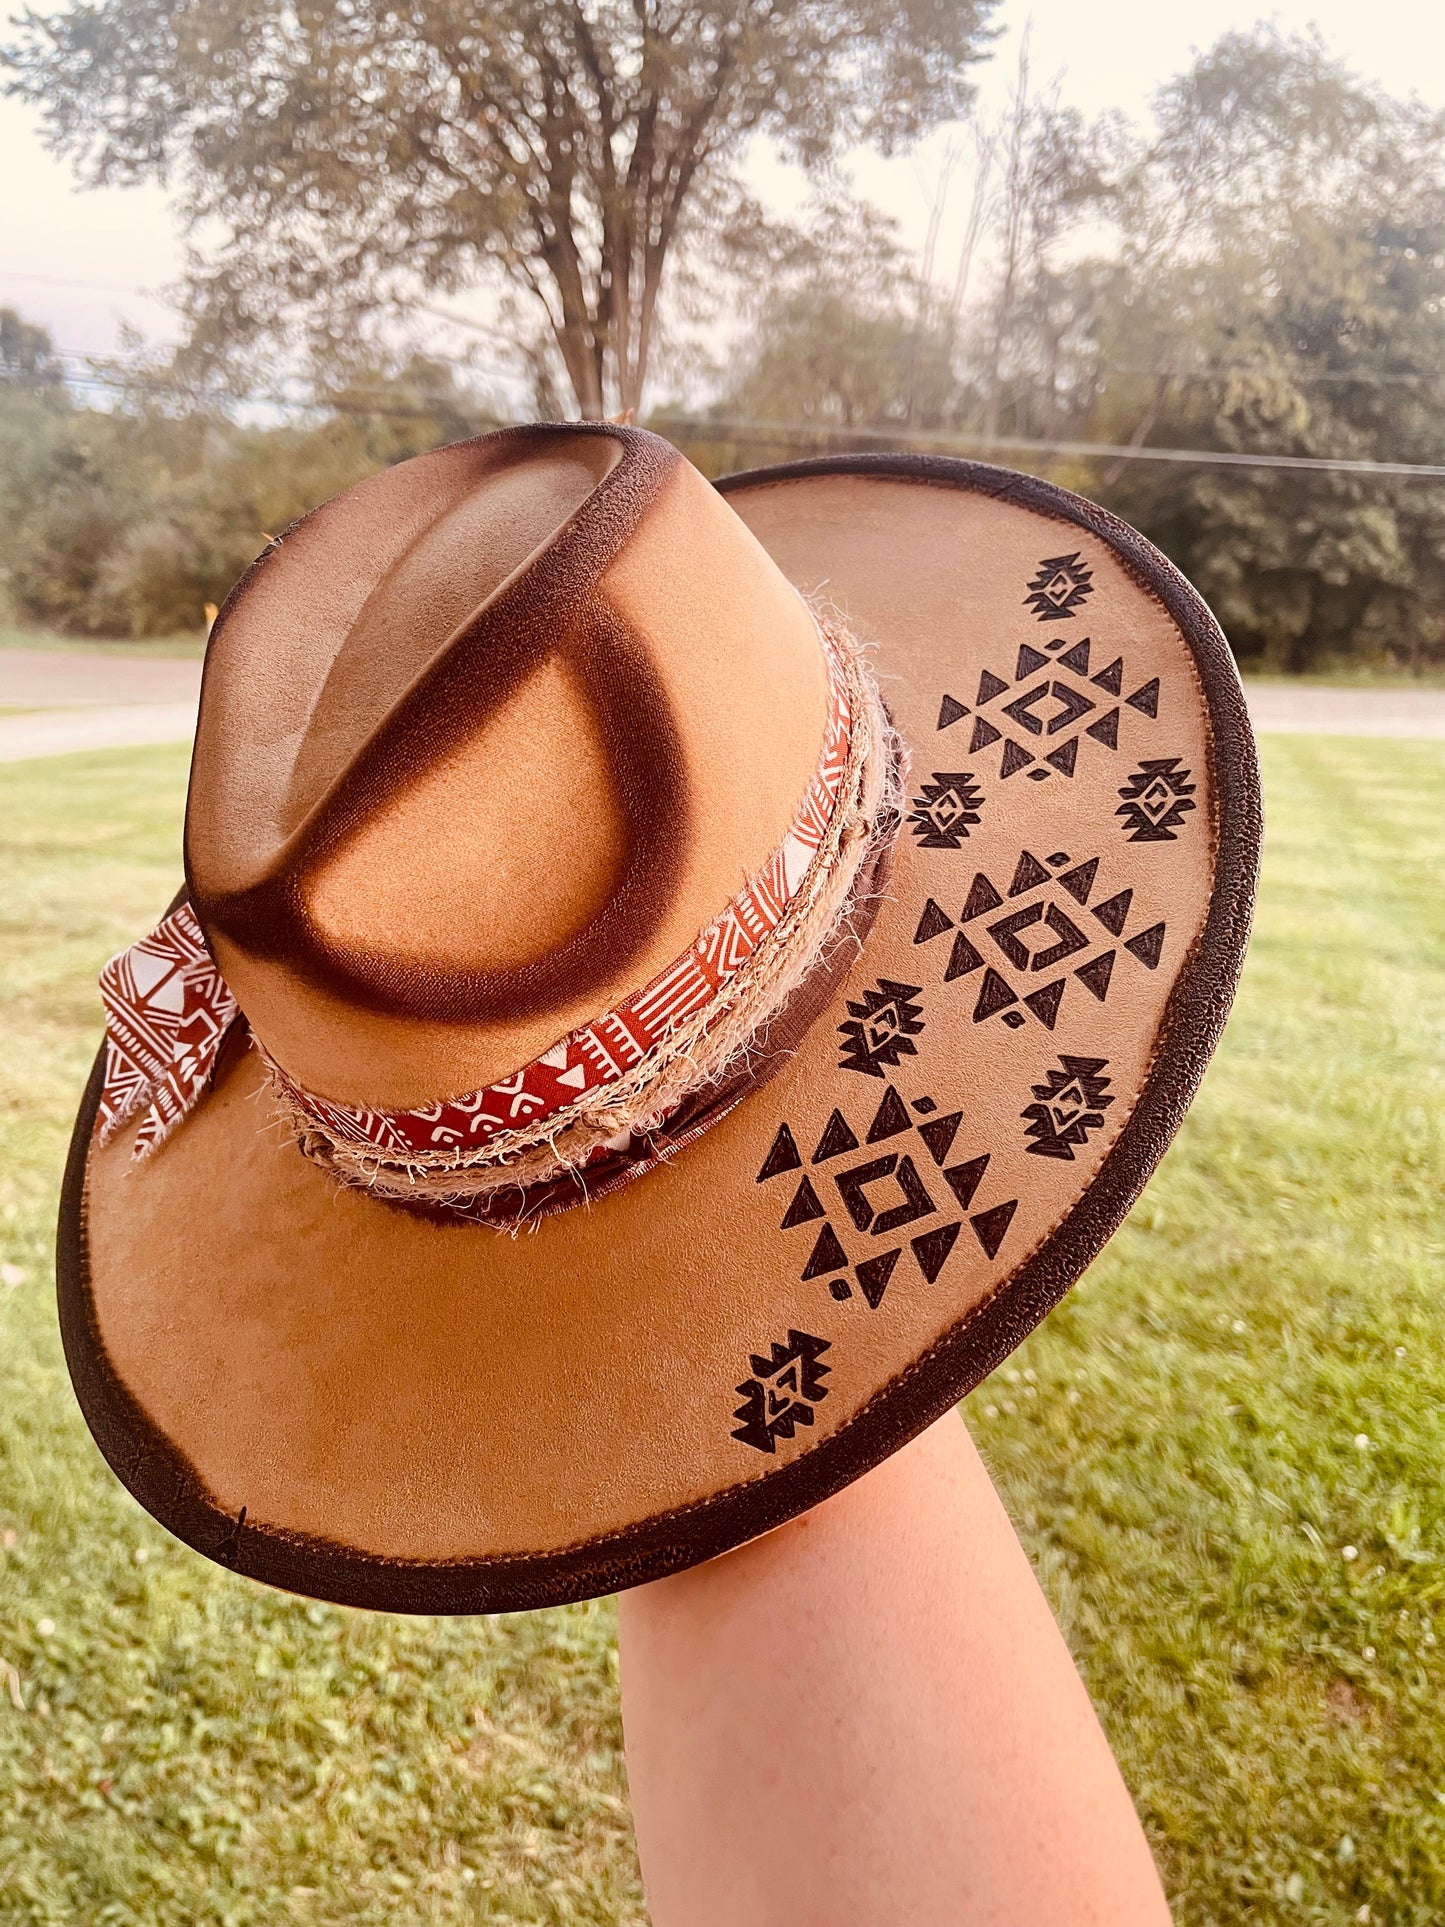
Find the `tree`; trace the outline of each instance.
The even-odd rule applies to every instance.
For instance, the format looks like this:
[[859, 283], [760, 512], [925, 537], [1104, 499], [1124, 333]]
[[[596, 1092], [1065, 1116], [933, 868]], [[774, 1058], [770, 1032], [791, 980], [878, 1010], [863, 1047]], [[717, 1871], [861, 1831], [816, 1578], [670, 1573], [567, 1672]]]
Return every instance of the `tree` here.
[[[1087, 430], [1094, 438], [1252, 455], [1437, 463], [1445, 430], [1445, 117], [1366, 87], [1328, 58], [1314, 37], [1288, 39], [1267, 28], [1225, 38], [1161, 95], [1157, 137], [1140, 152], [1121, 217], [1123, 248], [1093, 317], [1101, 371]], [[1439, 535], [1443, 488], [1429, 481], [1348, 473], [1141, 465], [1103, 476], [1111, 503], [1162, 544], [1213, 604], [1238, 652], [1298, 670], [1347, 655], [1390, 655], [1417, 663], [1445, 647], [1445, 543]]]
[[14, 568], [24, 553], [24, 527], [35, 502], [47, 496], [62, 472], [61, 448], [69, 430], [70, 398], [48, 332], [10, 307], [0, 307], [0, 624], [19, 614]]
[[895, 303], [873, 307], [835, 287], [807, 287], [768, 303], [763, 309], [755, 354], [722, 403], [722, 413], [786, 423], [842, 428], [882, 425], [930, 430], [947, 424], [956, 389], [950, 336], [945, 328], [920, 322]]
[[1091, 127], [1077, 109], [1060, 105], [1056, 87], [1043, 95], [1030, 90], [1027, 34], [1008, 107], [988, 139], [999, 175], [990, 208], [998, 259], [975, 354], [985, 436], [997, 434], [1008, 410], [1012, 433], [1055, 434], [1063, 408], [1059, 392], [1064, 346], [1075, 317], [1073, 277], [1059, 262], [1060, 248], [1081, 224], [1109, 212], [1115, 189], [1111, 176], [1115, 130], [1108, 122]]
[[206, 603], [217, 603], [270, 536], [337, 490], [385, 465], [494, 425], [497, 417], [458, 381], [454, 368], [414, 359], [397, 369], [373, 368], [323, 397], [293, 426], [246, 427], [198, 408], [139, 352], [104, 409], [76, 407], [63, 387], [38, 394], [0, 381], [0, 609], [6, 617], [86, 635], [148, 635], [200, 628]]
[[931, 291], [898, 246], [893, 223], [864, 204], [835, 198], [819, 207], [806, 235], [797, 241], [758, 308], [755, 327], [716, 413], [830, 429], [885, 425], [931, 429], [947, 424], [956, 393], [951, 318], [937, 315]]
[[62, 366], [55, 353], [50, 333], [42, 326], [26, 322], [14, 307], [0, 306], [0, 388], [55, 397], [64, 385]]
[[193, 352], [213, 360], [302, 328], [314, 346], [335, 351], [355, 339], [358, 326], [499, 272], [551, 337], [584, 416], [639, 406], [669, 263], [704, 231], [741, 242], [758, 217], [734, 171], [745, 141], [766, 132], [810, 168], [856, 141], [889, 150], [964, 110], [994, 0], [412, 0], [398, 8], [368, 0], [341, 6], [280, 0], [77, 0], [57, 14], [25, 13], [3, 59], [9, 92], [40, 106], [52, 148], [74, 157], [91, 183], [175, 178], [185, 223], [207, 246], [192, 254], [187, 295]]

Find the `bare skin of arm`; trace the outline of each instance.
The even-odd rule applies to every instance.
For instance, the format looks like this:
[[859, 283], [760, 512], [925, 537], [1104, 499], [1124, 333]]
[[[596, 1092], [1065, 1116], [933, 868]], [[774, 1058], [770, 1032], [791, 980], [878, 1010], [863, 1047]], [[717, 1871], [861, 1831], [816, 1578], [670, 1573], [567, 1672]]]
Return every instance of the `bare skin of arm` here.
[[952, 1413], [891, 1459], [814, 1511], [730, 1555], [621, 1597], [621, 1670], [627, 1757], [637, 1837], [653, 1927], [1121, 1927], [1167, 1927], [1170, 1915], [1144, 1835], [1085, 1688], [963, 1422]]

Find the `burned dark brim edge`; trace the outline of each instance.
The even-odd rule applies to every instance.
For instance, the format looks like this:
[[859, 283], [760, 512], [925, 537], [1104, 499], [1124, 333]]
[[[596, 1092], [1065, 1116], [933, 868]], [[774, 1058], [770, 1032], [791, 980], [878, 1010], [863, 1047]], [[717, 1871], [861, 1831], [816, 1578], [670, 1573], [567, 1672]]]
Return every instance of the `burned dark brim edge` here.
[[380, 1611], [450, 1614], [523, 1610], [572, 1602], [655, 1580], [728, 1551], [832, 1496], [933, 1423], [1002, 1362], [1064, 1296], [1123, 1220], [1177, 1130], [1224, 1027], [1247, 946], [1262, 832], [1261, 798], [1254, 744], [1239, 679], [1223, 635], [1196, 590], [1145, 538], [1106, 511], [1050, 483], [984, 464], [943, 457], [879, 455], [825, 458], [726, 477], [721, 492], [828, 476], [881, 477], [990, 495], [1083, 529], [1108, 544], [1133, 578], [1162, 604], [1190, 646], [1207, 705], [1217, 828], [1214, 891], [1205, 924], [1169, 998], [1146, 1088], [1089, 1187], [1032, 1257], [828, 1438], [787, 1465], [621, 1531], [544, 1554], [446, 1562], [411, 1562], [360, 1553], [339, 1543], [279, 1532], [218, 1508], [191, 1464], [154, 1425], [113, 1369], [100, 1336], [88, 1275], [85, 1174], [104, 1071], [104, 1050], [97, 1059], [78, 1114], [62, 1192], [57, 1243], [58, 1310], [67, 1363], [82, 1409], [103, 1456], [133, 1496], [177, 1537], [212, 1560], [253, 1579], [308, 1596]]

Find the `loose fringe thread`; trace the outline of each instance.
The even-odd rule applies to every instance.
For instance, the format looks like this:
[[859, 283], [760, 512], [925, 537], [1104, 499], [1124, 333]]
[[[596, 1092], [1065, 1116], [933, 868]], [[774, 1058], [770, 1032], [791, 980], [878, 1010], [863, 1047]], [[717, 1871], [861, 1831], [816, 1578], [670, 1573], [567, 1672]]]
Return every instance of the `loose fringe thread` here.
[[496, 1134], [484, 1147], [396, 1156], [337, 1140], [315, 1121], [270, 1064], [272, 1091], [283, 1122], [303, 1153], [345, 1183], [391, 1199], [443, 1208], [472, 1206], [502, 1191], [517, 1191], [582, 1171], [595, 1155], [655, 1129], [685, 1101], [738, 1075], [771, 1023], [837, 940], [845, 939], [858, 908], [854, 886], [872, 857], [896, 836], [902, 817], [908, 759], [857, 641], [835, 615], [814, 612], [844, 664], [853, 721], [843, 778], [827, 833], [777, 927], [705, 1008], [672, 1032], [619, 1080], [551, 1115], [543, 1125]]

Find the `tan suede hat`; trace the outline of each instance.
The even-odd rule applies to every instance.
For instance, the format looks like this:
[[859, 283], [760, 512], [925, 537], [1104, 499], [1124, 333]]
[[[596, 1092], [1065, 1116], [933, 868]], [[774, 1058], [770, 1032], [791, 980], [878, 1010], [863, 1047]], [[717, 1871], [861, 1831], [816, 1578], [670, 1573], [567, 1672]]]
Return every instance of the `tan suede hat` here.
[[833, 1492], [917, 1433], [993, 1369], [1066, 1291], [1121, 1221], [1177, 1127], [1223, 1024], [1246, 945], [1261, 825], [1254, 747], [1229, 650], [1198, 595], [1134, 530], [1050, 483], [952, 459], [840, 458], [708, 482], [655, 436], [593, 425], [515, 429], [414, 459], [342, 493], [270, 546], [229, 597], [208, 648], [186, 823], [186, 887], [156, 930], [106, 967], [107, 1036], [79, 1114], [62, 1206], [58, 1268], [65, 1352], [88, 1424], [120, 1479], [165, 1526], [218, 1562], [278, 1586], [355, 1605], [434, 1613], [513, 1609], [582, 1598], [687, 1567], [768, 1529]]

